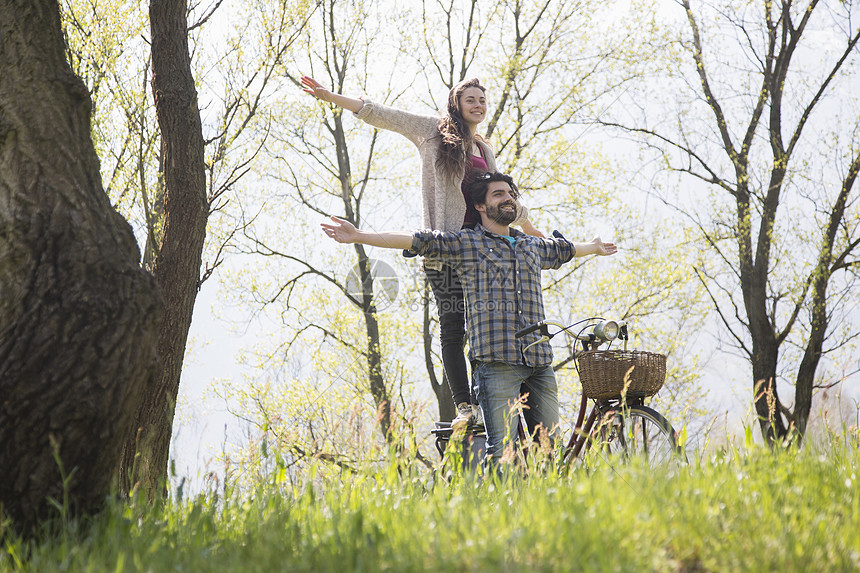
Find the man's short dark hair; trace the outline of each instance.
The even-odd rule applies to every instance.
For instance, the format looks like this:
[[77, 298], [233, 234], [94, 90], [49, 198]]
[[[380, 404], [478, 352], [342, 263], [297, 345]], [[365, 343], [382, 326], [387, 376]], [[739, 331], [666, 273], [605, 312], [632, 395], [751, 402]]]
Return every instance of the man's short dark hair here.
[[486, 196], [490, 182], [503, 181], [510, 185], [511, 195], [516, 200], [519, 196], [519, 192], [517, 187], [510, 176], [497, 171], [495, 172], [485, 172], [477, 174], [468, 185], [466, 189], [473, 205], [480, 205], [485, 203]]

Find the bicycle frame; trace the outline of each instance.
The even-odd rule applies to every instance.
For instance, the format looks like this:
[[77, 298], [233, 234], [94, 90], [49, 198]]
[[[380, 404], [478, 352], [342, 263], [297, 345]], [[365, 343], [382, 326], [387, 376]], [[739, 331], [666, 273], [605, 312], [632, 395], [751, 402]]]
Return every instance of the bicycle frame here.
[[[558, 322], [545, 320], [517, 332], [514, 336], [518, 338], [536, 331], [540, 332], [540, 338], [525, 347], [523, 351], [537, 344], [548, 341], [561, 332], [582, 343], [582, 349], [574, 353], [573, 360], [589, 349], [597, 349], [601, 344], [619, 339], [623, 340], [626, 348], [628, 337], [626, 321], [608, 321], [599, 317], [591, 317], [567, 326]], [[606, 415], [615, 410], [610, 400], [596, 400], [587, 420], [585, 416], [588, 405], [588, 399], [583, 392], [581, 399], [579, 410], [573, 432], [564, 449], [561, 462], [566, 465], [578, 457], [583, 448], [587, 451], [590, 446], [590, 433], [599, 414]], [[525, 433], [522, 416], [518, 421], [518, 432], [520, 443], [524, 443]], [[587, 324], [580, 332], [573, 334], [570, 329], [583, 323]], [[551, 325], [560, 329], [553, 333], [548, 332]], [[525, 456], [527, 461], [526, 451], [523, 450]]]
[[583, 394], [577, 419], [573, 432], [564, 450], [562, 458], [564, 463], [568, 463], [578, 458], [583, 449], [588, 450], [591, 445], [589, 438], [595, 423], [599, 416], [603, 418], [625, 408], [625, 406], [644, 405], [644, 399], [637, 397], [630, 399], [629, 403], [624, 403], [620, 400], [594, 400], [594, 404], [588, 417], [583, 424], [588, 403], [588, 398]]
[[[611, 425], [608, 441], [617, 440], [609, 449], [621, 449], [627, 454], [629, 448], [636, 449], [637, 442], [643, 444], [647, 454], [649, 437], [648, 424], [653, 423], [658, 427], [668, 429], [672, 434], [671, 441], [675, 450], [676, 435], [670, 424], [657, 412], [644, 405], [644, 397], [632, 395], [593, 400], [593, 405], [586, 420], [589, 399], [583, 392], [572, 434], [563, 450], [561, 460], [563, 466], [567, 466], [593, 445], [596, 433]], [[576, 359], [584, 352], [597, 349], [602, 343], [623, 340], [625, 351], [628, 339], [627, 325], [623, 322], [607, 321], [598, 317], [583, 320], [568, 326], [552, 321], [543, 321], [515, 333], [518, 338], [538, 330], [541, 336], [530, 344], [526, 348], [548, 340], [562, 332], [582, 343], [582, 348], [574, 352], [572, 359]], [[518, 428], [520, 440], [526, 440], [522, 418], [519, 419]], [[573, 333], [570, 329], [582, 323], [587, 323], [578, 333]], [[548, 326], [558, 327], [558, 331], [550, 334]], [[625, 419], [629, 425], [625, 439]], [[631, 433], [635, 426], [638, 433]]]
[[[644, 396], [634, 395], [595, 399], [586, 419], [589, 399], [583, 392], [572, 434], [564, 447], [560, 462], [565, 469], [598, 441], [607, 454], [620, 453], [625, 457], [644, 452], [650, 460], [678, 458], [686, 459], [682, 448], [677, 443], [677, 434], [666, 419], [658, 412], [644, 405]], [[568, 326], [552, 321], [541, 321], [514, 334], [518, 338], [537, 331], [541, 336], [525, 348], [547, 341], [562, 332], [581, 343], [582, 349], [575, 349], [571, 358], [575, 360], [588, 350], [595, 350], [603, 344], [617, 340], [622, 340], [626, 351], [628, 336], [626, 323], [609, 321], [593, 316]], [[437, 422], [437, 428], [431, 432], [436, 435], [436, 445], [441, 457], [452, 435], [451, 428]], [[526, 444], [526, 433], [523, 418], [518, 416], [518, 426], [519, 444]], [[475, 438], [484, 435], [471, 428], [466, 437], [470, 448]], [[522, 448], [523, 461], [528, 465], [528, 451]], [[570, 329], [583, 324], [582, 329], [575, 333]], [[554, 332], [549, 331], [550, 326], [559, 328]]]

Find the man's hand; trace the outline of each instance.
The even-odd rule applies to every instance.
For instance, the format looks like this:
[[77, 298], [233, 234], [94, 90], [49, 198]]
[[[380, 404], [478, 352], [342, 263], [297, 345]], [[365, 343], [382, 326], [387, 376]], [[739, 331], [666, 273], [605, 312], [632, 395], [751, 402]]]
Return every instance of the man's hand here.
[[413, 237], [411, 233], [399, 232], [383, 232], [363, 231], [356, 228], [353, 224], [346, 220], [333, 216], [331, 218], [334, 223], [322, 222], [321, 226], [324, 232], [331, 238], [340, 243], [359, 243], [378, 247], [404, 250], [412, 248]]
[[617, 246], [613, 243], [606, 243], [602, 241], [599, 237], [594, 237], [591, 242], [594, 247], [593, 254], [603, 256], [615, 254], [617, 251]]
[[323, 101], [329, 102], [333, 101], [333, 95], [331, 91], [323, 87], [324, 86], [309, 76], [302, 76], [301, 83], [305, 86], [303, 91]]
[[589, 242], [573, 243], [575, 250], [575, 257], [579, 257], [591, 255], [596, 255], [601, 256], [612, 255], [617, 252], [617, 246], [613, 243], [604, 243], [599, 237], [595, 237]]
[[340, 243], [354, 243], [358, 241], [359, 237], [359, 230], [347, 220], [332, 216], [331, 218], [336, 224], [324, 222], [320, 224], [324, 232], [336, 241]]

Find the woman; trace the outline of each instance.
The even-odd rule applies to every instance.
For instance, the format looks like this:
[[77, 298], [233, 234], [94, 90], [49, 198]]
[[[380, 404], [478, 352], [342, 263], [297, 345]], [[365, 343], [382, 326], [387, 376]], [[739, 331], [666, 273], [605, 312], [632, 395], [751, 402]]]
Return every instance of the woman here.
[[[485, 119], [487, 111], [485, 89], [477, 79], [465, 80], [454, 86], [449, 92], [446, 113], [442, 118], [416, 114], [382, 105], [365, 98], [354, 98], [332, 92], [310, 77], [301, 78], [306, 93], [355, 113], [358, 118], [378, 128], [394, 131], [404, 136], [417, 146], [421, 160], [421, 178], [424, 227], [453, 233], [466, 226], [472, 227], [480, 221], [477, 211], [467, 198], [465, 189], [476, 173], [498, 171], [492, 149], [477, 132], [478, 125]], [[456, 427], [479, 421], [480, 411], [470, 387], [463, 348], [465, 335], [465, 306], [462, 288], [455, 269], [437, 262], [425, 261], [425, 272], [435, 296], [439, 315], [442, 362], [458, 413], [452, 424]], [[526, 233], [542, 236], [527, 219], [527, 209], [521, 206], [514, 224], [520, 225]]]

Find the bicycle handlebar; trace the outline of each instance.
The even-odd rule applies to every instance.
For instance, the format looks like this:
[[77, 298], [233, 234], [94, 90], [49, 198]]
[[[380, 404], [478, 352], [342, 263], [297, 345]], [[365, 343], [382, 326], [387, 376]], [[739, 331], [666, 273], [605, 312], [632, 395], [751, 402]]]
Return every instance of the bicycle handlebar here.
[[[579, 341], [598, 345], [604, 342], [610, 342], [617, 339], [626, 341], [628, 338], [627, 325], [626, 321], [610, 321], [598, 317], [587, 319], [571, 325], [565, 325], [555, 321], [541, 321], [516, 332], [514, 338], [520, 338], [536, 331], [541, 331], [539, 339], [526, 346], [525, 350], [537, 344], [549, 340], [561, 332]], [[571, 327], [584, 322], [590, 323], [577, 333], [571, 332]], [[548, 326], [555, 326], [560, 329], [553, 333], [549, 332]]]
[[[546, 328], [546, 323], [543, 321], [536, 323], [518, 331], [515, 334], [515, 338], [520, 338], [537, 330], [542, 328], [542, 327]], [[541, 333], [545, 335], [548, 335], [548, 333]]]

